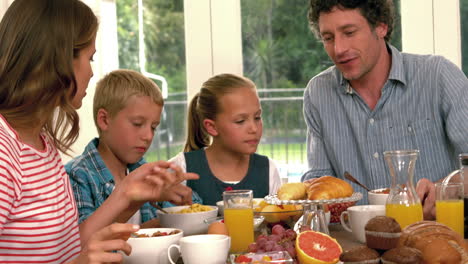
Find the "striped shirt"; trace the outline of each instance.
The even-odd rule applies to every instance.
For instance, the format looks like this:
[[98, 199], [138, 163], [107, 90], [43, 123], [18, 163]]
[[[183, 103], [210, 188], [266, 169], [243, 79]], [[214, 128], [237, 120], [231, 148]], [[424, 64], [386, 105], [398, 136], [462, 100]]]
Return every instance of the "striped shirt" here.
[[[361, 97], [353, 89], [334, 65], [313, 78], [309, 83], [304, 94], [304, 115], [307, 126], [307, 147], [309, 171], [303, 175], [302, 180], [323, 175], [331, 175], [343, 178], [344, 171], [348, 171], [360, 181], [371, 188], [389, 187], [391, 183], [388, 169], [383, 158], [383, 152], [389, 150], [417, 149], [421, 152], [416, 162], [414, 183], [423, 177], [435, 181], [440, 179], [459, 166], [457, 157], [459, 153], [468, 152], [468, 81], [464, 73], [452, 63], [441, 56], [427, 55], [419, 55], [400, 53], [396, 48], [389, 46], [392, 58], [392, 64], [388, 79], [382, 90], [381, 96], [374, 110], [370, 109]], [[357, 190], [363, 190], [356, 185], [352, 186]]]
[[80, 251], [80, 238], [78, 224], [78, 215], [68, 177], [64, 169], [59, 153], [47, 136], [43, 135], [42, 139], [45, 146], [44, 150], [39, 151], [20, 141], [18, 135], [0, 114], [0, 263], [64, 263], [77, 257]]

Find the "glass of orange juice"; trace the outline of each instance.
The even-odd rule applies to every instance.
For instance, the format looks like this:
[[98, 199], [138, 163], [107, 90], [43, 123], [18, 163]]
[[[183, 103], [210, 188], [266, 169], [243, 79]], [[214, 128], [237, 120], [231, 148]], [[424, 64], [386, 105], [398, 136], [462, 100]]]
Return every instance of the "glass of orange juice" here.
[[464, 235], [464, 183], [435, 183], [436, 193], [436, 221], [446, 225], [458, 233], [463, 237]]
[[230, 253], [239, 253], [248, 251], [248, 245], [254, 242], [253, 199], [253, 190], [232, 190], [223, 192], [224, 210], [224, 221], [227, 226], [229, 234], [231, 237], [231, 244]]

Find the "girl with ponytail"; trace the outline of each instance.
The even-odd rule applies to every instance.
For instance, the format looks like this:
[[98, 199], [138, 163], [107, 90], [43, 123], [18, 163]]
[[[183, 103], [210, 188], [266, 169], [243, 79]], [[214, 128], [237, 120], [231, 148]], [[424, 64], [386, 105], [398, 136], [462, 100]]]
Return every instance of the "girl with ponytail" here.
[[223, 191], [234, 189], [252, 189], [255, 198], [262, 198], [269, 194], [275, 194], [281, 183], [278, 171], [274, 162], [267, 157], [255, 153], [261, 138], [263, 127], [261, 115], [262, 111], [255, 84], [250, 80], [244, 77], [232, 74], [221, 74], [212, 77], [203, 84], [200, 90], [193, 98], [189, 106], [188, 115], [188, 135], [184, 150], [171, 160], [188, 172], [193, 172], [199, 174], [200, 180], [188, 180], [187, 185], [200, 195], [206, 205], [214, 205], [221, 200]]

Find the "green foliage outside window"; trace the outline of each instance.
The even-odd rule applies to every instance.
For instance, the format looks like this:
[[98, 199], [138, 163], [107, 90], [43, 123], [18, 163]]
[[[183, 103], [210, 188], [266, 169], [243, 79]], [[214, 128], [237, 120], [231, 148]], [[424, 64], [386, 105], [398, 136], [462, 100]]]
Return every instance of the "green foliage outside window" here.
[[[308, 0], [241, 0], [242, 40], [244, 75], [250, 78], [257, 84], [262, 100], [264, 127], [263, 141], [258, 152], [274, 158], [286, 159], [286, 163], [292, 157], [301, 163], [305, 163], [305, 123], [302, 116], [302, 91], [312, 77], [333, 64], [325, 52], [322, 44], [309, 29], [307, 17]], [[185, 140], [186, 83], [184, 21], [183, 0], [144, 0], [144, 25], [146, 56], [146, 71], [163, 76], [168, 80], [169, 97], [166, 101], [165, 117], [158, 129], [156, 140], [157, 145], [147, 153], [147, 160], [168, 159], [177, 153]], [[138, 0], [117, 0], [119, 60], [120, 67], [140, 71], [138, 52]], [[401, 33], [400, 18], [396, 22], [392, 44], [401, 50]], [[400, 0], [395, 0], [398, 11]], [[166, 138], [160, 138], [163, 130]], [[282, 101], [270, 101], [278, 98]]]
[[467, 74], [468, 76], [468, 26], [466, 22], [468, 21], [468, 0], [460, 0], [460, 11], [461, 23], [462, 51], [462, 68], [466, 76]]
[[[153, 0], [149, 1], [143, 1], [144, 9], [144, 27], [146, 54], [146, 71], [164, 76], [168, 80], [170, 93], [181, 92], [186, 92], [186, 86], [185, 53], [183, 0]], [[134, 0], [117, 0], [118, 33], [119, 57], [119, 67], [140, 71], [138, 52], [138, 1]]]

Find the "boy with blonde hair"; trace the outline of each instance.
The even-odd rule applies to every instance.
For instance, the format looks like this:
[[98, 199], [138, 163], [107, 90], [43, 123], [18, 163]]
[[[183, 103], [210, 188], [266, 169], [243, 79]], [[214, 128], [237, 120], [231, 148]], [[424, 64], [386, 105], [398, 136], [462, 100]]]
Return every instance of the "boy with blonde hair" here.
[[[95, 93], [93, 105], [94, 120], [99, 136], [89, 143], [82, 154], [71, 161], [64, 167], [69, 175], [78, 209], [80, 225], [86, 225], [88, 219], [102, 206], [114, 206], [120, 203], [121, 214], [113, 221], [140, 224], [144, 227], [153, 227], [159, 225], [156, 219], [156, 210], [139, 194], [134, 194], [130, 198], [128, 194], [119, 195], [124, 198], [117, 199], [118, 194], [124, 192], [119, 187], [124, 186], [126, 182], [135, 178], [131, 172], [147, 162], [142, 158], [150, 146], [156, 129], [159, 124], [164, 102], [159, 88], [154, 82], [136, 71], [128, 70], [117, 70], [108, 74], [98, 82]], [[180, 204], [192, 202], [191, 189], [179, 183], [167, 191], [162, 192], [159, 201], [170, 201]], [[158, 161], [162, 170], [170, 168], [180, 173], [180, 168], [166, 161]], [[194, 198], [196, 203], [200, 201]], [[193, 175], [186, 177], [197, 177]]]

